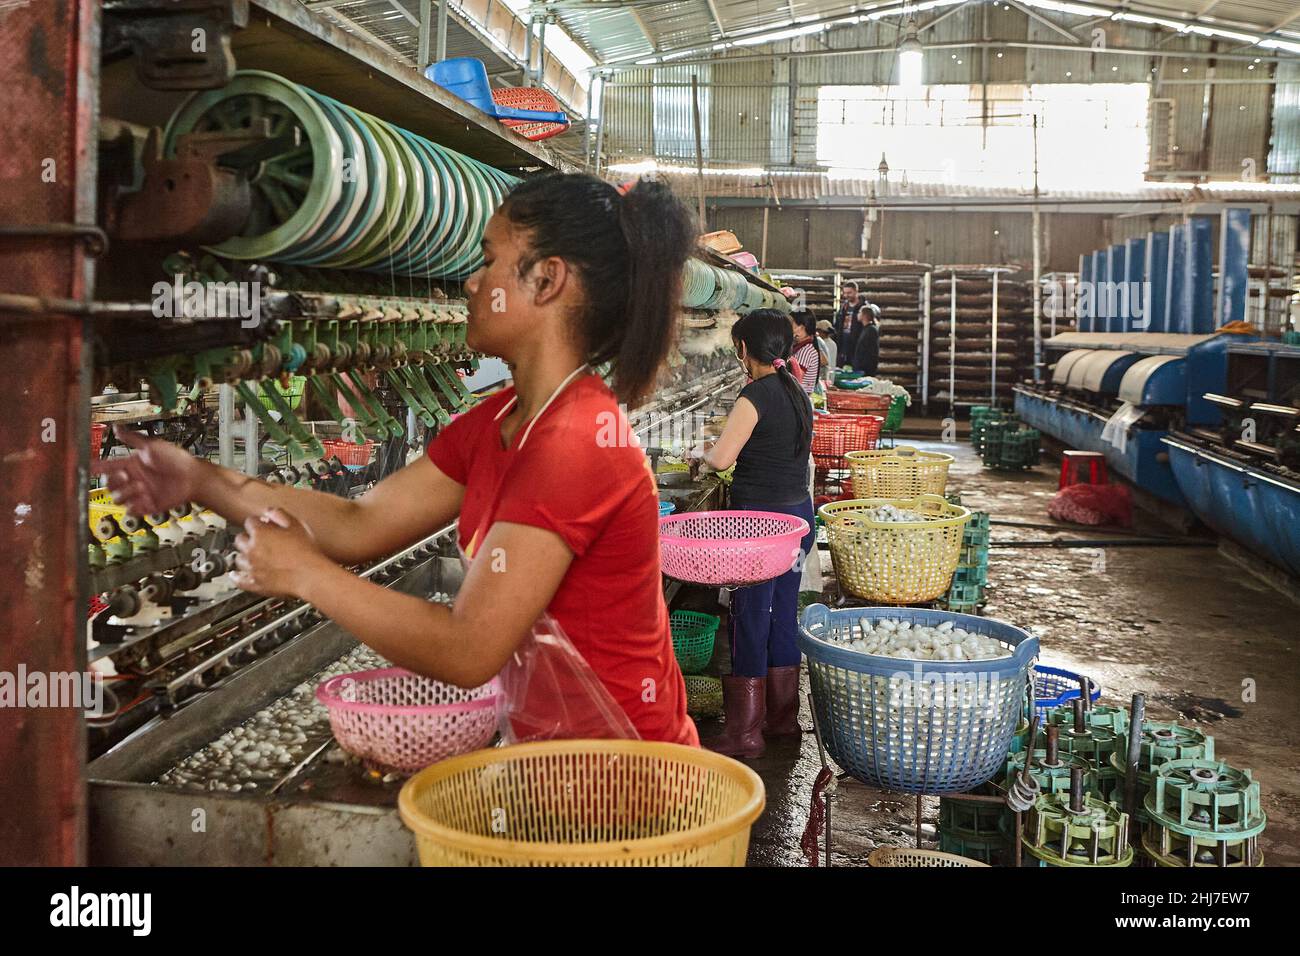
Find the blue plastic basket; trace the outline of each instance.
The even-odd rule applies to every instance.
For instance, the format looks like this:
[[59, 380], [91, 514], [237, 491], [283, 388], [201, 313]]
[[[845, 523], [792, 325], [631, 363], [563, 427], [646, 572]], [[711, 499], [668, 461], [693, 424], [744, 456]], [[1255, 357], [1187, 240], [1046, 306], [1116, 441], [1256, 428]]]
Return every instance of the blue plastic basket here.
[[[1080, 697], [1080, 686], [1081, 675], [1062, 669], [1039, 664], [1035, 669], [1035, 704], [1040, 720], [1045, 719], [1047, 710], [1060, 706]], [[1090, 696], [1091, 701], [1095, 702], [1101, 697], [1102, 691], [1096, 681], [1089, 678], [1091, 687]]]
[[[1039, 640], [1021, 629], [992, 619], [938, 610], [886, 607], [833, 610], [819, 604], [808, 607], [801, 618], [799, 646], [807, 657], [815, 711], [823, 743], [833, 759], [853, 777], [865, 783], [907, 793], [937, 794], [966, 791], [993, 778], [1000, 770], [1020, 719]], [[867, 654], [822, 639], [850, 631], [861, 620], [896, 619], [929, 626], [950, 622], [973, 633], [992, 637], [1015, 650], [1011, 656], [995, 660], [955, 662], [903, 660]]]
[[674, 512], [676, 508], [675, 502], [667, 501], [659, 501], [659, 516], [664, 517]]

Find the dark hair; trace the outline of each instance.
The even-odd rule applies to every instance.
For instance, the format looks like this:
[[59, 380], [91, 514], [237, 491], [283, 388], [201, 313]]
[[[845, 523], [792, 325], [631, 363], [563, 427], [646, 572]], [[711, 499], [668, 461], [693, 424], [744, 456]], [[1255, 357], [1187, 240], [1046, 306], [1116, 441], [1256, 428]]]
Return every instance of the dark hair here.
[[[793, 334], [790, 318], [786, 313], [772, 309], [760, 309], [752, 311], [735, 322], [731, 330], [733, 341], [744, 344], [748, 355], [761, 364], [771, 364], [778, 359], [789, 359], [793, 345]], [[799, 447], [811, 440], [812, 422], [812, 408], [808, 396], [790, 371], [789, 365], [785, 364], [775, 372], [778, 376], [795, 410], [799, 425]]]
[[816, 320], [811, 311], [805, 310], [797, 310], [790, 313], [789, 318], [797, 325], [801, 326], [810, 337], [816, 335]]
[[846, 280], [841, 283], [841, 289], [848, 287], [852, 288], [857, 292], [859, 288], [856, 281], [850, 280]]
[[642, 180], [624, 195], [613, 186], [591, 175], [554, 173], [524, 179], [507, 197], [499, 210], [514, 226], [528, 231], [530, 251], [519, 263], [523, 274], [539, 260], [555, 255], [573, 267], [581, 281], [585, 300], [575, 322], [591, 363], [613, 362], [613, 390], [620, 401], [633, 406], [651, 390], [672, 343], [681, 302], [681, 272], [695, 242], [695, 230], [690, 214], [662, 183]]

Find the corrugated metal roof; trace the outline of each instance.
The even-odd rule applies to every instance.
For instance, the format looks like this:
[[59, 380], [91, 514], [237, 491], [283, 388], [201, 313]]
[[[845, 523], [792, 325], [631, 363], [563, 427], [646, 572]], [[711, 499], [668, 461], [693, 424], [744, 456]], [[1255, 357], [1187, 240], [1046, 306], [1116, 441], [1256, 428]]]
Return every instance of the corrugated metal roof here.
[[[756, 31], [778, 31], [814, 19], [859, 14], [894, 5], [890, 0], [856, 3], [839, 0], [712, 0], [679, 0], [599, 12], [599, 0], [582, 5], [557, 8], [560, 21], [576, 36], [581, 36], [602, 62], [708, 46], [723, 39], [734, 41]], [[1077, 0], [1091, 6], [1126, 12], [1125, 28], [1142, 28], [1142, 15], [1179, 23], [1199, 21], [1222, 29], [1238, 28], [1260, 33], [1280, 31], [1300, 39], [1300, 10], [1293, 0]], [[972, 19], [982, 24], [987, 9], [993, 32], [1001, 15], [1022, 17], [1019, 11], [974, 3], [970, 9], [945, 19], [947, 24], [967, 23], [960, 35], [966, 38], [983, 35], [968, 28]], [[1040, 14], [1065, 24], [1078, 23], [1080, 18], [1042, 8]], [[1069, 42], [1061, 34], [1037, 22], [1056, 42]], [[894, 27], [902, 20], [901, 12], [890, 11], [887, 22]], [[919, 23], [944, 11], [942, 9], [919, 14]], [[854, 28], [843, 27], [832, 32], [841, 33]]]

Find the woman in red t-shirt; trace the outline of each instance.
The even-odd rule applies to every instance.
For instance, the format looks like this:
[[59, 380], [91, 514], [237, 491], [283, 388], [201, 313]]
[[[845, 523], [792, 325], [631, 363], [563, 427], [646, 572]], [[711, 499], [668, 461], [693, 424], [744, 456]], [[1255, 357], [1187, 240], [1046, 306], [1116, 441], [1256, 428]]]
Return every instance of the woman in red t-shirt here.
[[[237, 540], [239, 584], [256, 593], [305, 599], [395, 664], [464, 687], [477, 686], [497, 674], [547, 611], [557, 621], [643, 738], [698, 745], [697, 733], [686, 711], [684, 682], [674, 657], [659, 568], [657, 493], [646, 457], [630, 436], [622, 411], [649, 393], [671, 343], [677, 317], [681, 272], [694, 240], [689, 214], [660, 183], [641, 182], [625, 194], [592, 176], [554, 174], [524, 180], [493, 215], [482, 237], [484, 264], [465, 284], [469, 300], [468, 346], [509, 363], [515, 383], [461, 416], [438, 435], [424, 456], [353, 501], [305, 489], [268, 484], [198, 459], [167, 443], [119, 431], [137, 453], [99, 465], [118, 501], [139, 515], [193, 500], [246, 527]], [[451, 609], [371, 583], [341, 567], [388, 555], [427, 536], [457, 516], [460, 546], [472, 563]], [[590, 368], [606, 361], [613, 364], [613, 391]]]

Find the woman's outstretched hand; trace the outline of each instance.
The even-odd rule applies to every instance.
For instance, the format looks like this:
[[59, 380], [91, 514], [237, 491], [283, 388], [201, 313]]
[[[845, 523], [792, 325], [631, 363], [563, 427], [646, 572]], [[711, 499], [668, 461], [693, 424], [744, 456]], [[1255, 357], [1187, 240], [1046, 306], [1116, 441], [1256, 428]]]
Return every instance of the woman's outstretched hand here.
[[237, 552], [235, 582], [240, 588], [270, 597], [301, 597], [308, 577], [315, 573], [338, 567], [319, 549], [308, 528], [280, 508], [271, 508], [261, 515], [248, 518], [244, 524], [245, 531], [235, 538]]
[[92, 474], [108, 477], [107, 486], [116, 502], [126, 507], [129, 513], [139, 516], [160, 513], [195, 500], [200, 479], [202, 463], [187, 451], [166, 441], [147, 438], [120, 425], [114, 425], [114, 433], [117, 439], [134, 450], [131, 454], [92, 463]]

